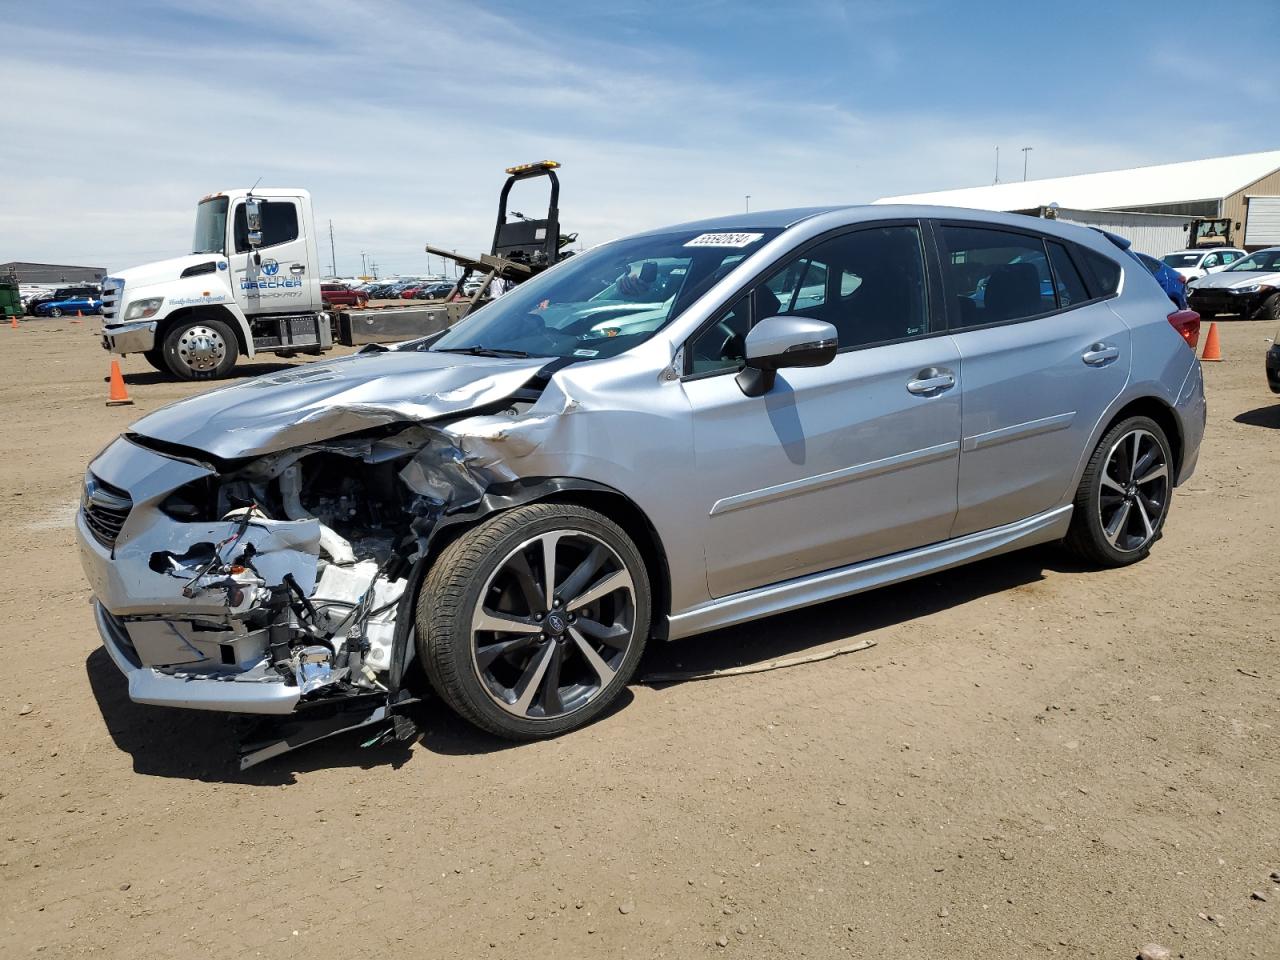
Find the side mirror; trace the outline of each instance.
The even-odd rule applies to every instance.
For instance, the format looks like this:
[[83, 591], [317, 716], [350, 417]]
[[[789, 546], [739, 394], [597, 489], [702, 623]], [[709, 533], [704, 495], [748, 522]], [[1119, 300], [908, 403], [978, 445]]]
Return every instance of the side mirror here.
[[249, 246], [256, 249], [262, 244], [262, 201], [257, 198], [248, 197], [245, 204], [247, 235]]
[[752, 397], [761, 396], [771, 390], [775, 383], [777, 370], [790, 367], [821, 367], [832, 361], [838, 348], [838, 336], [834, 326], [826, 322], [801, 316], [774, 316], [763, 319], [750, 330], [745, 339], [745, 368], [738, 374], [736, 381], [746, 396]]

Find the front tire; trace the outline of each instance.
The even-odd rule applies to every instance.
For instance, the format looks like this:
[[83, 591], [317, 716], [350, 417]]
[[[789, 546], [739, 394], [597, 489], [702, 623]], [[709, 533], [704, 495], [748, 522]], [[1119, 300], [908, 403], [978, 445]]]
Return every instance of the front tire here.
[[52, 308], [49, 312], [49, 316], [56, 318], [61, 318], [63, 315], [63, 310], [60, 308]]
[[176, 378], [189, 381], [221, 378], [227, 375], [234, 365], [238, 356], [237, 341], [230, 327], [221, 320], [200, 318], [181, 321], [173, 325], [166, 333], [161, 350], [165, 366]]
[[485, 730], [507, 739], [528, 740], [552, 737], [584, 725], [608, 708], [632, 677], [645, 647], [651, 616], [651, 591], [645, 565], [633, 541], [617, 524], [595, 511], [573, 504], [531, 504], [497, 515], [463, 534], [436, 559], [419, 594], [416, 618], [418, 651], [433, 688], [460, 716]]
[[1077, 490], [1071, 524], [1064, 543], [1086, 562], [1102, 567], [1120, 567], [1143, 560], [1160, 536], [1169, 509], [1173, 485], [1173, 457], [1167, 438], [1159, 424], [1147, 417], [1131, 417], [1114, 426], [1100, 441], [1089, 460]]
[[162, 350], [152, 349], [153, 350], [144, 351], [142, 355], [148, 364], [154, 369], [163, 373], [168, 373], [169, 369], [165, 361]]
[[1280, 321], [1280, 293], [1276, 293], [1271, 295], [1261, 306], [1256, 312], [1254, 318], [1267, 321]]

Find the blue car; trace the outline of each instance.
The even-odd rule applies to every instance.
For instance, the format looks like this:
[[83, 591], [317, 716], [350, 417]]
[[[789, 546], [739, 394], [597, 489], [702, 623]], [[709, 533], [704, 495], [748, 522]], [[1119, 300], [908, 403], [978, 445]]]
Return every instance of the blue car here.
[[1175, 270], [1157, 258], [1130, 250], [1129, 252], [1134, 256], [1153, 274], [1172, 302], [1181, 309], [1188, 309], [1188, 302], [1186, 294], [1186, 279]]
[[36, 316], [59, 317], [69, 314], [73, 315], [79, 312], [85, 314], [97, 314], [101, 312], [101, 300], [95, 297], [82, 296], [67, 299], [48, 302], [40, 304], [36, 307]]

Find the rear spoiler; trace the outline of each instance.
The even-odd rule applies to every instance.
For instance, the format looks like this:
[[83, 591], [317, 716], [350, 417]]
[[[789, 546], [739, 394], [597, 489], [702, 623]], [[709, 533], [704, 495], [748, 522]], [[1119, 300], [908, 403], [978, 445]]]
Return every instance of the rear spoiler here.
[[1128, 239], [1097, 227], [1089, 227], [1104, 236], [1114, 245], [1122, 250], [1129, 250], [1132, 244]]

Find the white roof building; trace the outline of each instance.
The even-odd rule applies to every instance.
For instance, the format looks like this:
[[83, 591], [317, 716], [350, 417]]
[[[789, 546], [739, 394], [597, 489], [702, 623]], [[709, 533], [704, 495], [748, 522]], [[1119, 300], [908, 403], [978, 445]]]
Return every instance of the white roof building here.
[[[1252, 247], [1280, 242], [1280, 162], [1280, 150], [1269, 151], [1063, 177], [1001, 183], [992, 185], [881, 198], [876, 203], [930, 204], [1033, 214], [1051, 205], [1085, 211], [1119, 211], [1230, 219], [1234, 239]], [[1249, 228], [1249, 212], [1254, 213], [1254, 229]]]

